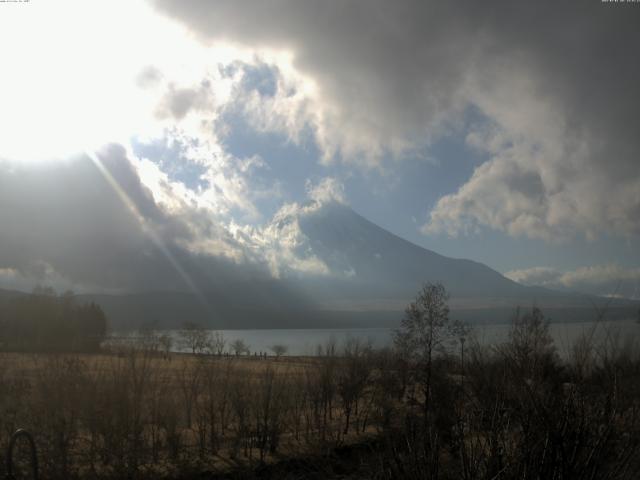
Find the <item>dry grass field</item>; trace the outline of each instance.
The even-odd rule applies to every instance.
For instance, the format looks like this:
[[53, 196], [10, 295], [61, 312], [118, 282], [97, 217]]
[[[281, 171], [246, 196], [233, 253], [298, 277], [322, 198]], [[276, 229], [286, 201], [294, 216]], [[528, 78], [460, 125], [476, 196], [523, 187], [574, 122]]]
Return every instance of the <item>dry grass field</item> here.
[[[64, 354], [0, 353], [0, 447], [6, 446], [10, 432], [20, 427], [29, 429], [36, 438], [44, 478], [141, 478], [178, 477], [186, 472], [223, 471], [269, 463], [294, 455], [319, 453], [347, 443], [360, 441], [375, 431], [371, 400], [350, 399], [348, 412], [339, 400], [338, 369], [346, 368], [345, 360], [336, 358], [225, 356], [178, 354], [163, 355], [153, 352], [132, 350], [127, 352], [71, 355]], [[363, 374], [369, 377], [371, 367]]]

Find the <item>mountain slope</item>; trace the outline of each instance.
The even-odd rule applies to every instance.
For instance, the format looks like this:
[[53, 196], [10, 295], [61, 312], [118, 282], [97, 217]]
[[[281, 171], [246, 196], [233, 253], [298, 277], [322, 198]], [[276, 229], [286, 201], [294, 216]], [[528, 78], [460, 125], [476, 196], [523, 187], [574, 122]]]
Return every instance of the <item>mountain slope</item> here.
[[[414, 244], [395, 235], [364, 218], [345, 205], [337, 202], [331, 202], [323, 205], [313, 204], [305, 206], [277, 220], [281, 227], [295, 223], [299, 230], [299, 242], [328, 267], [332, 274], [327, 277], [306, 278], [300, 281], [310, 295], [330, 309], [357, 310], [388, 310], [401, 311], [425, 282], [441, 282], [451, 295], [450, 304], [454, 310], [483, 310], [482, 316], [487, 317], [486, 309], [499, 309], [503, 318], [517, 306], [528, 307], [534, 304], [546, 309], [578, 308], [593, 313], [594, 305], [602, 306], [608, 300], [598, 297], [572, 292], [561, 292], [539, 287], [522, 286], [485, 265], [471, 260], [449, 258]], [[615, 307], [637, 307], [637, 302], [615, 300]]]
[[[597, 297], [523, 286], [506, 278], [486, 265], [469, 260], [449, 258], [411, 243], [370, 222], [343, 204], [332, 202], [323, 205], [314, 204], [284, 211], [267, 227], [273, 238], [285, 238], [302, 258], [313, 258], [327, 267], [322, 274], [291, 273], [279, 279], [266, 276], [234, 275], [232, 266], [218, 270], [214, 280], [199, 282], [200, 292], [151, 292], [122, 295], [78, 295], [78, 301], [94, 301], [103, 308], [114, 330], [134, 329], [144, 325], [153, 325], [157, 328], [178, 328], [188, 321], [222, 329], [245, 328], [321, 328], [386, 326], [397, 325], [405, 307], [425, 282], [442, 282], [451, 295], [452, 316], [466, 321], [495, 323], [509, 320], [516, 306], [527, 308], [534, 304], [542, 308], [550, 319], [565, 321], [592, 320], [595, 314], [594, 305], [602, 307], [608, 300]], [[608, 312], [609, 319], [636, 315], [639, 303], [617, 299]], [[0, 290], [0, 303], [20, 293]]]
[[[326, 304], [348, 307], [349, 300], [362, 304], [367, 299], [377, 302], [395, 300], [389, 305], [405, 304], [425, 282], [440, 282], [446, 287], [455, 302], [461, 303], [504, 304], [506, 298], [510, 304], [524, 299], [527, 303], [543, 297], [549, 300], [557, 298], [559, 294], [542, 288], [522, 286], [483, 264], [470, 260], [449, 258], [409, 242], [385, 230], [361, 216], [348, 207], [337, 202], [331, 202], [323, 205], [311, 204], [277, 218], [274, 224], [275, 229], [289, 230], [292, 224], [298, 227], [298, 242], [308, 254], [312, 254], [325, 265], [330, 273], [328, 277], [307, 277], [300, 280], [310, 295]], [[564, 294], [564, 301], [571, 295]]]
[[300, 229], [308, 239], [314, 253], [334, 271], [349, 272], [354, 280], [372, 286], [378, 286], [389, 292], [403, 292], [408, 288], [414, 290], [424, 281], [442, 282], [453, 296], [510, 296], [530, 293], [528, 289], [506, 278], [499, 273], [482, 264], [469, 260], [448, 258], [409, 242], [385, 230], [362, 217], [346, 206], [334, 202], [323, 206], [314, 212], [299, 219]]

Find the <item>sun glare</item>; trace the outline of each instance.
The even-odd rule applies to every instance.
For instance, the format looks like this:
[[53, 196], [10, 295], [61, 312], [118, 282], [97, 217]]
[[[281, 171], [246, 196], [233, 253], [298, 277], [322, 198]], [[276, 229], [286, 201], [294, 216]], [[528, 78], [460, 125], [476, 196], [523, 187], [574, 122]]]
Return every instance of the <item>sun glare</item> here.
[[162, 127], [154, 116], [157, 92], [141, 87], [136, 80], [145, 67], [153, 66], [176, 82], [193, 78], [195, 68], [217, 61], [213, 55], [219, 55], [224, 62], [231, 54], [222, 47], [215, 50], [203, 47], [180, 26], [158, 15], [145, 2], [134, 0], [125, 2], [94, 2], [70, 1], [18, 4], [3, 10], [0, 20], [0, 41], [3, 67], [0, 79], [0, 158], [21, 161], [47, 161], [98, 148], [108, 142], [126, 142], [133, 136], [155, 136]]

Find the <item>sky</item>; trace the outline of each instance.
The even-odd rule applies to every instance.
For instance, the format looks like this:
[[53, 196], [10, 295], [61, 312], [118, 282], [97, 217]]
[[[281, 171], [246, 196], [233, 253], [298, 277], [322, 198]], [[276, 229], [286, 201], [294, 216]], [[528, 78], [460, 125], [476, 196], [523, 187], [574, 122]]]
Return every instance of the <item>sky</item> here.
[[311, 252], [300, 252], [301, 231], [273, 229], [273, 221], [288, 211], [303, 215], [308, 202], [340, 201], [376, 224], [416, 244], [447, 256], [477, 260], [521, 283], [640, 298], [640, 152], [639, 85], [640, 3], [587, 1], [549, 2], [401, 0], [355, 0], [322, 2], [201, 0], [33, 1], [0, 5], [0, 288], [30, 288], [38, 282], [79, 291], [119, 292], [177, 286], [232, 275], [335, 275]]

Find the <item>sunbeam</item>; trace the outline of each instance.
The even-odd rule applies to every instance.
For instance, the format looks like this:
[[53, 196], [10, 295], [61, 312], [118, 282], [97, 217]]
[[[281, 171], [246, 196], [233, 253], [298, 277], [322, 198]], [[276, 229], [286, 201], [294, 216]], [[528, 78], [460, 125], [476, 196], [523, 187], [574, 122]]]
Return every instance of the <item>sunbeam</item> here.
[[176, 257], [172, 254], [154, 228], [140, 212], [135, 203], [117, 181], [103, 163], [95, 152], [87, 151], [85, 153], [91, 160], [101, 174], [125, 206], [134, 217], [146, 235], [162, 253], [182, 279], [190, 290], [196, 295], [205, 308], [210, 312], [211, 306], [192, 278], [182, 266]]

